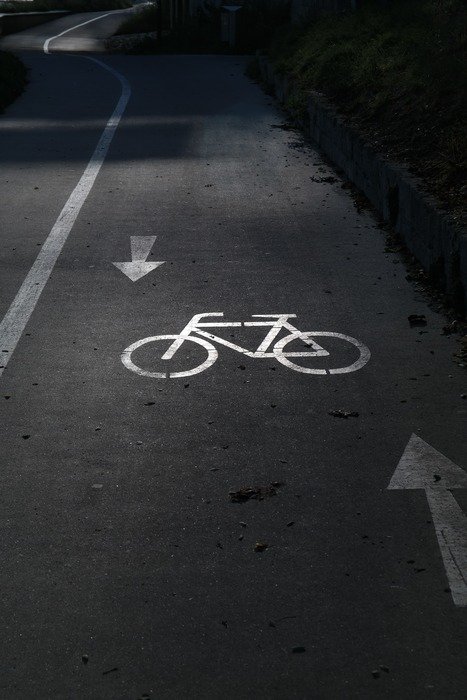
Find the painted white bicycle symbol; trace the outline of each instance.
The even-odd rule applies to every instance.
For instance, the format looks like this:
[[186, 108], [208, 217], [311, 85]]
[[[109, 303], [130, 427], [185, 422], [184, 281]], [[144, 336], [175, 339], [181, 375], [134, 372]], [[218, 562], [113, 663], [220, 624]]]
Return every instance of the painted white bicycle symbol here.
[[[296, 314], [256, 314], [251, 317], [264, 320], [240, 322], [229, 322], [221, 321], [201, 322], [204, 317], [223, 317], [223, 312], [196, 314], [178, 335], [159, 335], [142, 339], [132, 344], [123, 351], [121, 359], [126, 367], [139, 375], [159, 379], [188, 377], [208, 369], [218, 359], [218, 351], [211, 341], [218, 343], [252, 358], [274, 358], [287, 367], [301, 373], [317, 375], [331, 375], [349, 373], [362, 368], [370, 358], [370, 351], [364, 344], [349, 336], [334, 332], [312, 331], [302, 332], [290, 323], [289, 319], [296, 318]], [[186, 371], [166, 372], [150, 371], [139, 366], [133, 361], [132, 354], [141, 347], [160, 341], [173, 341], [165, 352], [161, 355], [160, 360], [165, 361], [171, 360], [184, 343], [191, 342], [203, 347], [208, 355], [204, 362]], [[308, 358], [325, 357], [330, 356], [329, 352], [316, 342], [315, 337], [337, 338], [352, 345], [358, 350], [358, 357], [353, 363], [343, 367], [328, 369], [318, 369], [302, 366], [291, 359], [298, 360]], [[204, 328], [227, 327], [271, 327], [256, 351], [251, 351], [204, 330]], [[284, 350], [291, 342], [301, 340], [310, 350], [293, 352]], [[268, 351], [282, 330], [290, 332], [274, 344], [271, 351]]]

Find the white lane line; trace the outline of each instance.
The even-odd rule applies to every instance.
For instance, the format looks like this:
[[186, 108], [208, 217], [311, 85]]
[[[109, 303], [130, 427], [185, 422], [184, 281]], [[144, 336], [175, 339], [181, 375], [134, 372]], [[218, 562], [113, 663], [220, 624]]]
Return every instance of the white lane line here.
[[131, 95], [131, 88], [126, 78], [108, 65], [97, 59], [89, 57], [83, 57], [98, 64], [117, 78], [122, 86], [121, 96], [101, 136], [85, 170], [62, 210], [16, 296], [0, 324], [0, 377], [6, 367], [29, 320], [84, 203], [88, 197], [107, 154], [112, 140]]
[[49, 54], [49, 44], [54, 40], [76, 29], [103, 18], [116, 13], [114, 12], [109, 12], [104, 14], [81, 23], [67, 29], [60, 33], [56, 35], [51, 37], [44, 42], [43, 49], [44, 53]]

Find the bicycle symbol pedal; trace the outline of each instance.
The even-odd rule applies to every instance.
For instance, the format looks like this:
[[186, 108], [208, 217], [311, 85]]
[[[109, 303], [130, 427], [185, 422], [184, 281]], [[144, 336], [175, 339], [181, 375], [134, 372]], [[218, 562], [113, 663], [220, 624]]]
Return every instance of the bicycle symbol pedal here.
[[[301, 331], [289, 322], [289, 319], [297, 318], [295, 314], [256, 314], [251, 317], [258, 320], [242, 322], [210, 321], [206, 322], [201, 319], [225, 316], [222, 312], [195, 314], [190, 321], [179, 334], [159, 335], [138, 340], [123, 351], [121, 359], [125, 367], [141, 376], [159, 379], [188, 377], [202, 372], [211, 367], [218, 358], [218, 351], [213, 343], [225, 346], [248, 357], [255, 359], [273, 358], [288, 368], [300, 373], [316, 375], [332, 375], [349, 373], [361, 369], [370, 359], [371, 353], [363, 343], [349, 336], [334, 332], [318, 331]], [[194, 367], [181, 371], [155, 371], [138, 366], [133, 359], [133, 353], [140, 348], [161, 341], [172, 341], [159, 358], [163, 363], [170, 361], [185, 343], [193, 343], [207, 350], [207, 359]], [[341, 340], [355, 347], [358, 352], [358, 358], [351, 364], [336, 368], [316, 368], [304, 366], [298, 363], [310, 358], [319, 358], [330, 357], [331, 353], [319, 344], [315, 338], [332, 338]], [[265, 327], [270, 329], [256, 350], [251, 351], [205, 330], [209, 328], [230, 327], [242, 327]], [[308, 349], [301, 351], [285, 350], [289, 344], [297, 340], [302, 341]], [[277, 341], [277, 337], [284, 330], [289, 333]]]

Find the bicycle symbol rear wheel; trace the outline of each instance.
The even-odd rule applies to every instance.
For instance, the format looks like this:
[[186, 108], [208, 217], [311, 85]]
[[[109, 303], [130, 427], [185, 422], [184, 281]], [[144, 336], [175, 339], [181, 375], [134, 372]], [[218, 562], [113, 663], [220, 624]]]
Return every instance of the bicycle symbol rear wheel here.
[[[304, 332], [302, 333], [293, 333], [284, 337], [276, 343], [273, 349], [274, 354], [277, 360], [289, 368], [302, 373], [320, 375], [330, 375], [348, 373], [361, 369], [368, 361], [371, 355], [370, 350], [363, 344], [354, 338], [335, 332]], [[347, 342], [355, 346], [359, 352], [359, 356], [357, 360], [348, 366], [330, 369], [315, 369], [301, 366], [287, 359], [291, 357], [316, 357], [316, 351], [292, 352], [284, 352], [285, 346], [294, 340], [300, 339], [306, 343], [307, 338], [311, 340], [316, 337], [325, 337], [338, 338]]]
[[162, 372], [152, 371], [139, 367], [132, 359], [133, 352], [145, 345], [162, 340], [177, 340], [181, 337], [178, 335], [160, 335], [139, 340], [134, 343], [125, 349], [121, 355], [121, 360], [125, 367], [141, 376], [160, 379], [188, 377], [201, 372], [208, 368], [217, 360], [218, 356], [216, 348], [209, 342], [201, 338], [189, 336], [184, 338], [184, 342], [191, 341], [203, 347], [207, 350], [208, 356], [204, 362], [189, 370], [174, 372]]

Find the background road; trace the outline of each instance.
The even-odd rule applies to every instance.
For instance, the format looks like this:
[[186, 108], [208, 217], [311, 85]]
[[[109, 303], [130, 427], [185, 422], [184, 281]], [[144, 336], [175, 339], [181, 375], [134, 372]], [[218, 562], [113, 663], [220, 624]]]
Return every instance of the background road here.
[[[409, 281], [399, 257], [385, 251], [384, 236], [370, 211], [358, 212], [342, 181], [296, 133], [279, 128], [284, 118], [261, 91], [244, 76], [245, 61], [238, 57], [190, 56], [112, 56], [103, 60], [128, 79], [133, 93], [107, 157], [34, 312], [0, 382], [1, 487], [0, 524], [2, 533], [0, 694], [5, 698], [462, 698], [467, 682], [465, 655], [467, 609], [453, 603], [424, 490], [386, 490], [412, 432], [467, 470], [465, 372], [452, 360], [456, 339], [442, 334], [445, 318], [431, 310]], [[121, 93], [118, 79], [82, 56], [27, 54], [31, 85], [0, 120], [1, 185], [0, 318], [5, 314], [84, 169]], [[248, 321], [252, 314], [296, 313], [299, 329], [337, 332], [354, 337], [370, 348], [372, 358], [363, 369], [349, 374], [318, 376], [294, 372], [272, 359], [253, 359], [218, 345], [219, 360], [206, 371], [187, 378], [160, 380], [139, 376], [123, 366], [119, 356], [128, 345], [149, 336], [179, 333], [195, 313], [223, 312], [228, 321]], [[130, 236], [158, 236], [149, 259], [165, 263], [133, 284], [112, 262], [130, 261]], [[228, 491], [281, 482], [271, 498], [231, 504]], [[218, 334], [253, 350], [265, 334], [253, 328], [226, 328]], [[352, 351], [329, 342], [333, 363], [352, 362]], [[156, 353], [149, 347], [136, 356], [141, 365], [157, 368]], [[197, 355], [180, 357], [178, 369], [201, 362], [203, 349]], [[409, 327], [409, 314], [425, 314], [427, 326]], [[359, 414], [346, 420], [329, 414], [337, 409]], [[466, 491], [455, 491], [458, 504], [467, 511]], [[258, 541], [269, 545], [264, 552], [253, 551]]]
[[74, 13], [56, 20], [9, 35], [0, 39], [0, 48], [4, 50], [21, 51], [42, 51], [44, 43], [48, 38], [58, 36], [63, 32], [67, 33], [53, 40], [53, 51], [84, 52], [103, 52], [105, 48], [105, 40], [116, 32], [123, 20], [135, 11], [131, 8], [126, 10], [82, 13]]

